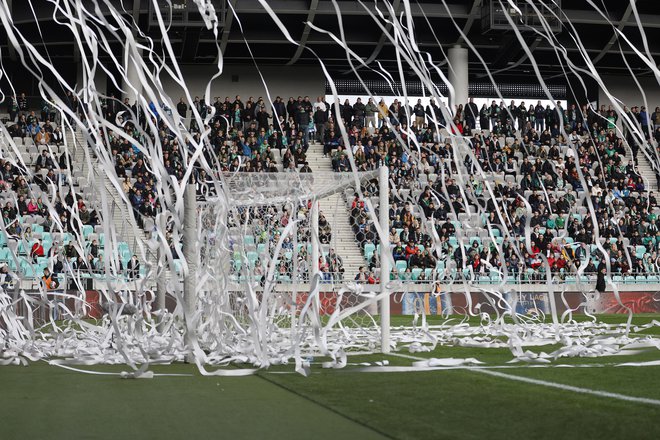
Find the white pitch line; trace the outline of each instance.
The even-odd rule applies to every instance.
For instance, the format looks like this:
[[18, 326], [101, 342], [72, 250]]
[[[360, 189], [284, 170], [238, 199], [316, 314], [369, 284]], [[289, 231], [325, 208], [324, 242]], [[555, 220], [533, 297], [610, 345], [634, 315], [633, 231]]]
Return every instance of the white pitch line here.
[[474, 369], [473, 367], [472, 371], [498, 377], [527, 383], [554, 388], [578, 393], [610, 398], [631, 402], [642, 403], [660, 406], [660, 400], [631, 396], [599, 390], [595, 390], [567, 385], [559, 383], [524, 377], [513, 375], [491, 370], [479, 369]]
[[[467, 367], [466, 370], [498, 377], [522, 382], [537, 385], [559, 389], [572, 392], [609, 398], [631, 402], [641, 403], [660, 406], [660, 400], [647, 398], [630, 396], [617, 393], [578, 387], [559, 383], [530, 378], [508, 374], [481, 367]], [[398, 356], [404, 358], [422, 361], [429, 359], [409, 355], [394, 353], [390, 353], [390, 355]]]
[[420, 361], [428, 360], [427, 358], [423, 358], [415, 356], [403, 354], [401, 353], [388, 353], [387, 355], [399, 357], [413, 360]]

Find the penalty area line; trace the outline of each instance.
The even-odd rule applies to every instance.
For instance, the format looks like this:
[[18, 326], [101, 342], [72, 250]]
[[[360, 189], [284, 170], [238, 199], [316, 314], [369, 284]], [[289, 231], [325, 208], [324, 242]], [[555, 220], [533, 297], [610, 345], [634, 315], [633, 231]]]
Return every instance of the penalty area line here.
[[[466, 370], [501, 378], [511, 380], [568, 391], [577, 393], [597, 396], [631, 402], [660, 406], [660, 400], [655, 399], [631, 396], [605, 391], [579, 387], [564, 384], [526, 377], [509, 374], [481, 367], [467, 367]], [[424, 361], [429, 359], [409, 355], [394, 353], [389, 353], [389, 355], [420, 361]]]

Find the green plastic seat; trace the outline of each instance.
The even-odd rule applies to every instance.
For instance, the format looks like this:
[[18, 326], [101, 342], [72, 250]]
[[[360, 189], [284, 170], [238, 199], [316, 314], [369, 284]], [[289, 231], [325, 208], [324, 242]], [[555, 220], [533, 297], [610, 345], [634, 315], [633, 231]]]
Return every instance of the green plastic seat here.
[[2, 261], [4, 262], [9, 260], [12, 259], [11, 250], [7, 247], [3, 247], [1, 248], [0, 249], [0, 261]]
[[83, 225], [82, 230], [83, 235], [84, 239], [87, 239], [89, 235], [93, 233], [94, 231], [94, 230], [93, 226], [89, 225]]
[[11, 271], [17, 271], [17, 266], [16, 261], [12, 258], [11, 258], [6, 262]]
[[241, 269], [242, 265], [242, 260], [239, 258], [234, 258], [233, 260], [233, 264], [234, 270], [238, 272]]
[[21, 258], [19, 264], [21, 275], [27, 278], [34, 278], [36, 275], [35, 267], [29, 260], [25, 258]]
[[375, 245], [372, 243], [366, 243], [364, 247], [364, 254], [366, 259], [368, 260], [372, 258], [373, 254], [375, 251]]
[[249, 251], [251, 252], [247, 252], [247, 256], [248, 262], [250, 268], [254, 268], [255, 266], [256, 261], [258, 258], [258, 254], [257, 252]]

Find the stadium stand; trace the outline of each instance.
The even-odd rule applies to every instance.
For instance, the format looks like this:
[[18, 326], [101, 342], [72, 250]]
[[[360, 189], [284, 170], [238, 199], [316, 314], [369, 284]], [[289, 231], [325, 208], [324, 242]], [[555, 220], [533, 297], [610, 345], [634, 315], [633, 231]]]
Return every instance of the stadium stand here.
[[[436, 104], [405, 108], [397, 100], [389, 107], [373, 101], [340, 104], [340, 118], [324, 98], [275, 99], [273, 119], [262, 98], [244, 101], [238, 96], [213, 102], [216, 116], [209, 127], [211, 144], [205, 158], [227, 172], [314, 172], [307, 161], [310, 148], [327, 156], [335, 173], [352, 170], [346, 148], [350, 148], [358, 171], [376, 170], [383, 162], [389, 167], [391, 180], [390, 239], [395, 266], [392, 277], [418, 282], [433, 280], [447, 282], [469, 279], [485, 283], [542, 281], [546, 280], [544, 258], [557, 279], [573, 283], [580, 267], [581, 276], [592, 277], [606, 257], [623, 282], [646, 282], [658, 272], [658, 204], [649, 179], [640, 173], [634, 139], [626, 129], [622, 138], [615, 131], [618, 115], [611, 109], [574, 108], [554, 110], [539, 105], [493, 103], [477, 112], [460, 105], [454, 112], [453, 126], [447, 126]], [[75, 173], [78, 166], [62, 147], [64, 138], [55, 114], [42, 102], [41, 119], [30, 109], [24, 96], [14, 97], [4, 118], [18, 150], [7, 150], [0, 164], [4, 193], [0, 260], [19, 275], [36, 279], [47, 266], [56, 277], [68, 265], [80, 272], [100, 271], [106, 249], [103, 235], [94, 229], [99, 225], [98, 200], [91, 199], [84, 178]], [[116, 174], [123, 179], [122, 188], [132, 204], [137, 222], [149, 234], [154, 232], [158, 204], [153, 173], [144, 162], [139, 147], [112, 131], [96, 135], [113, 156]], [[259, 210], [236, 212], [234, 227], [247, 221], [253, 240], [248, 240], [248, 266], [255, 276], [263, 276], [270, 254], [292, 206], [270, 206]], [[153, 117], [163, 149], [163, 163], [168, 174], [180, 180], [184, 176], [180, 146], [154, 108], [151, 115], [140, 114], [137, 107], [111, 99], [103, 103], [107, 118], [119, 121], [128, 135], [139, 139], [138, 125], [149, 133], [146, 117]], [[350, 188], [345, 194], [355, 239], [363, 256], [367, 272], [351, 266], [348, 276], [362, 282], [378, 282], [378, 236], [365, 211], [365, 202]], [[296, 250], [298, 274], [292, 273], [293, 244], [286, 242], [285, 261], [278, 262], [278, 281], [309, 280], [309, 205], [302, 203], [294, 208], [301, 219]], [[321, 242], [326, 245], [318, 263], [327, 280], [339, 279], [345, 273], [342, 257], [329, 249], [332, 226], [323, 216], [320, 225]], [[643, 108], [631, 107], [628, 116], [639, 123], [641, 129], [660, 140], [660, 108], [649, 115]], [[455, 157], [448, 128], [470, 145], [470, 155]], [[127, 242], [118, 243], [116, 266], [122, 272], [133, 254]], [[200, 198], [212, 180], [203, 170], [195, 174]], [[377, 183], [369, 182], [361, 190], [377, 207]], [[460, 189], [453, 176], [460, 171], [469, 175], [469, 186]], [[48, 194], [61, 186], [68, 196], [49, 202]], [[190, 111], [182, 100], [175, 110], [185, 119]], [[197, 109], [203, 116], [212, 108], [196, 98]], [[607, 254], [601, 253], [593, 239], [595, 227]], [[45, 255], [33, 256], [31, 250], [40, 239]], [[348, 130], [349, 145], [344, 145], [337, 122]], [[75, 110], [80, 104], [74, 96], [67, 96], [67, 103]], [[167, 231], [172, 253], [178, 258], [178, 248]], [[588, 202], [594, 206], [597, 221], [588, 215]], [[198, 137], [200, 132], [193, 119], [189, 130]], [[478, 207], [491, 215], [473, 216]], [[243, 263], [238, 257], [231, 267], [238, 270]], [[489, 190], [499, 203], [482, 196]], [[81, 229], [83, 237], [73, 237], [71, 232]], [[432, 246], [434, 233], [439, 237], [439, 246]], [[529, 229], [530, 247], [524, 243]], [[524, 215], [529, 205], [531, 217]]]

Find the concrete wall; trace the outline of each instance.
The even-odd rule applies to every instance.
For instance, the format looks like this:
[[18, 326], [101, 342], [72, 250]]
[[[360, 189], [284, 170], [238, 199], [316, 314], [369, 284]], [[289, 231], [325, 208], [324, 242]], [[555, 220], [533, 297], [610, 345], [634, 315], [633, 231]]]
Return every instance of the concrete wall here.
[[[308, 66], [259, 66], [263, 75], [272, 99], [279, 95], [286, 101], [291, 96], [308, 95], [313, 102], [317, 96], [325, 95], [325, 78], [320, 67]], [[267, 101], [266, 91], [257, 70], [252, 66], [230, 66], [225, 66], [222, 75], [212, 83], [211, 98], [219, 96], [224, 100], [224, 96], [230, 96], [233, 102], [235, 95], [240, 95], [244, 102], [252, 95], [256, 100], [260, 95]], [[182, 67], [182, 72], [193, 98], [197, 95], [202, 97], [207, 83], [216, 71], [215, 66], [193, 66], [187, 65]], [[161, 80], [166, 91], [176, 104], [182, 95], [182, 88], [165, 74], [161, 74]], [[238, 76], [238, 81], [233, 83], [232, 76]]]
[[[604, 76], [603, 79], [610, 93], [630, 108], [635, 105], [643, 106], [644, 104], [642, 93], [631, 76]], [[660, 85], [655, 77], [642, 77], [637, 79], [642, 88], [647, 100], [647, 108], [652, 112], [656, 106], [660, 106]], [[608, 105], [612, 102], [602, 89], [599, 92], [599, 105]]]

